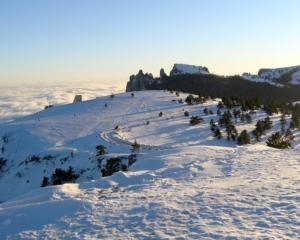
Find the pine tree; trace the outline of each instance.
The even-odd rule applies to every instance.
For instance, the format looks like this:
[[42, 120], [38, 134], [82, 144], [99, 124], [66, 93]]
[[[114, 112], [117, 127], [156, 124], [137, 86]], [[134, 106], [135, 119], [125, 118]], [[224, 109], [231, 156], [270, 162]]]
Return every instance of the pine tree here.
[[41, 187], [45, 187], [50, 185], [49, 178], [47, 177], [43, 177], [43, 181], [42, 182]]
[[217, 127], [214, 131], [214, 137], [220, 140], [220, 138], [221, 140], [223, 136], [221, 130]]
[[210, 122], [210, 127], [211, 131], [215, 131], [217, 127], [217, 126], [214, 120], [212, 118]]
[[291, 129], [288, 129], [285, 134], [285, 136], [288, 140], [292, 142], [293, 140], [294, 142], [295, 137], [292, 132]]
[[248, 112], [245, 116], [245, 118], [248, 124], [250, 124], [252, 122], [252, 118], [250, 114]]
[[248, 130], [243, 130], [239, 136], [237, 140], [237, 143], [240, 145], [250, 144], [250, 136], [247, 131]]
[[286, 124], [287, 122], [284, 115], [282, 115], [280, 121], [281, 128], [281, 132], [284, 133], [285, 131]]

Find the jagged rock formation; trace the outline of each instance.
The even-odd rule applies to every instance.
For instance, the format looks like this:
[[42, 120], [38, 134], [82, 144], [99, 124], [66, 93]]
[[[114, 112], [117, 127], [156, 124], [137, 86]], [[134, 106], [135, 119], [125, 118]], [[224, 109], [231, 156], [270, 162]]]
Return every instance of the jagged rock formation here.
[[126, 92], [137, 91], [139, 91], [147, 89], [147, 86], [151, 85], [153, 83], [154, 79], [152, 74], [150, 73], [146, 73], [144, 74], [142, 70], [140, 70], [137, 75], [131, 75], [130, 78], [129, 82], [127, 84], [126, 88]]
[[209, 72], [208, 68], [200, 66], [189, 65], [185, 64], [174, 64], [173, 68], [170, 73], [170, 76], [180, 75], [189, 74], [209, 74]]
[[73, 103], [83, 102], [82, 101], [82, 95], [76, 95], [74, 98]]
[[[163, 68], [160, 71], [160, 77], [156, 80], [151, 73], [146, 73], [144, 74], [142, 70], [139, 71], [137, 75], [131, 75], [126, 87], [126, 92], [135, 91], [140, 91], [148, 89], [149, 87], [155, 83], [160, 84], [162, 80], [167, 78], [168, 77]], [[204, 74], [206, 75], [210, 73], [206, 67], [205, 67], [183, 64], [174, 64], [173, 68], [170, 74], [170, 76], [184, 75], [188, 74], [189, 75], [199, 75]]]
[[160, 78], [162, 79], [166, 77], [167, 77], [167, 75], [164, 70], [165, 69], [161, 68], [160, 73]]

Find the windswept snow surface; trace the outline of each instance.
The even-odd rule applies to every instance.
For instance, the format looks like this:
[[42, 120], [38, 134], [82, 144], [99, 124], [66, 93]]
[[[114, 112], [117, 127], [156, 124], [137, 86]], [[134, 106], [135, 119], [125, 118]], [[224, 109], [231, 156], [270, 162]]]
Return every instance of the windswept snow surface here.
[[[229, 142], [212, 138], [209, 128], [210, 118], [218, 119], [216, 115], [205, 116], [202, 110], [206, 107], [216, 112], [217, 101], [209, 101], [204, 104], [191, 106], [173, 101], [186, 96], [177, 97], [167, 92], [157, 91], [136, 92], [134, 98], [127, 93], [117, 95], [113, 98], [105, 97], [81, 103], [55, 107], [18, 120], [0, 125], [0, 136], [6, 135], [8, 139], [3, 155], [8, 161], [6, 168], [0, 179], [1, 202], [0, 209], [0, 239], [300, 239], [300, 148], [299, 133], [295, 131], [296, 139], [293, 149], [279, 150], [268, 148], [263, 142], [241, 147]], [[137, 161], [128, 172], [119, 172], [110, 177], [102, 178], [97, 167], [95, 147], [100, 144], [107, 146], [109, 156], [121, 155], [130, 153], [131, 144], [136, 139], [142, 146]], [[50, 176], [56, 167], [66, 168], [72, 165], [81, 176], [76, 184], [68, 184], [43, 188], [38, 188], [44, 176]], [[23, 163], [27, 156], [32, 154], [43, 156], [49, 154], [56, 155], [55, 159], [38, 163]], [[189, 125], [189, 119], [182, 114], [187, 110], [193, 115], [200, 115], [206, 122], [193, 127]], [[238, 130], [253, 129], [257, 119], [265, 117], [265, 113], [257, 112], [252, 124], [238, 124]], [[273, 116], [274, 128], [279, 128], [279, 116]], [[62, 161], [72, 151], [74, 156]], [[163, 112], [163, 116], [159, 118], [159, 112]], [[115, 125], [119, 125], [119, 130], [115, 130]]]

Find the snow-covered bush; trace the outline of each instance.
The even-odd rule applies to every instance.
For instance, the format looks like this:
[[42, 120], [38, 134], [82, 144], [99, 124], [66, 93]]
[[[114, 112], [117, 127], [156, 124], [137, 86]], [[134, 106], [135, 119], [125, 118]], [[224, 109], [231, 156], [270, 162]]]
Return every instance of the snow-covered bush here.
[[268, 139], [266, 143], [270, 147], [281, 149], [285, 149], [291, 147], [292, 141], [293, 140], [285, 135], [284, 135], [280, 132], [276, 132], [269, 138]]
[[188, 95], [185, 100], [186, 103], [190, 105], [192, 105], [194, 102], [194, 96], [192, 95]]
[[190, 124], [193, 126], [194, 126], [203, 122], [204, 120], [200, 117], [196, 116], [192, 116], [190, 120]]

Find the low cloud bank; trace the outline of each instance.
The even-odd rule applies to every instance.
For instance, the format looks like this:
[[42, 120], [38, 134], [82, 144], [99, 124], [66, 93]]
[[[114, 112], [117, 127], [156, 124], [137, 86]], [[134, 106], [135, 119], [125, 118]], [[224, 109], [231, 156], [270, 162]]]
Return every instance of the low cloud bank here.
[[123, 91], [122, 87], [114, 86], [106, 84], [86, 83], [71, 85], [73, 84], [54, 84], [42, 86], [33, 85], [29, 86], [9, 86], [1, 87], [2, 92], [0, 98], [0, 122], [12, 120], [16, 118], [34, 113], [43, 110], [45, 106], [52, 104], [54, 105], [71, 103], [73, 100], [75, 95], [80, 94], [83, 96], [83, 100], [93, 99], [100, 96], [108, 95], [108, 94], [121, 92]]

